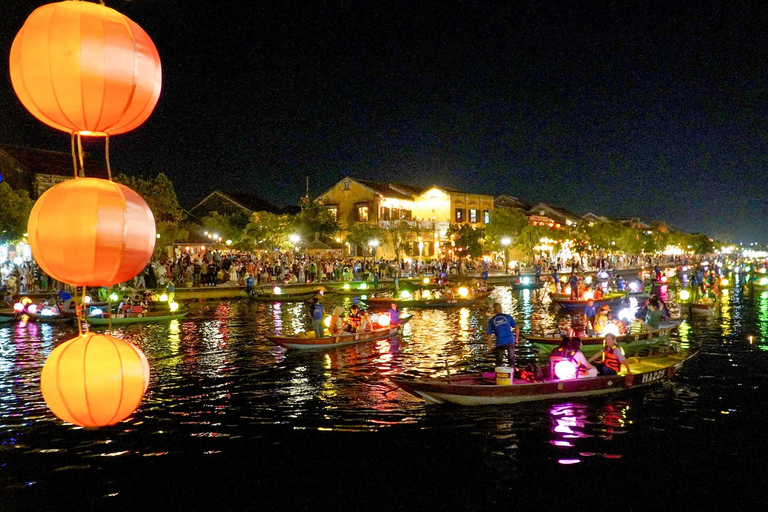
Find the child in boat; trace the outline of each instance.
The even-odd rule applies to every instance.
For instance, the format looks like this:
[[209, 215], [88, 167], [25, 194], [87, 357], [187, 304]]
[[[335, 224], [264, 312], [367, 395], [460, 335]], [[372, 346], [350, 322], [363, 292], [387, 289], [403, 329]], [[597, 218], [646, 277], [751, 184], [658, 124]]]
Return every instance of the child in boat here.
[[359, 307], [354, 303], [350, 308], [350, 313], [348, 317], [346, 322], [347, 324], [344, 328], [345, 331], [351, 333], [358, 332], [358, 327], [360, 326], [361, 320]]
[[572, 337], [568, 345], [569, 352], [567, 358], [572, 361], [575, 366], [577, 371], [576, 375], [578, 378], [589, 377], [596, 377], [598, 374], [598, 370], [589, 363], [581, 351], [581, 342], [579, 337]]
[[369, 315], [366, 310], [360, 310], [360, 324], [357, 328], [357, 332], [364, 332], [372, 330], [372, 323]]

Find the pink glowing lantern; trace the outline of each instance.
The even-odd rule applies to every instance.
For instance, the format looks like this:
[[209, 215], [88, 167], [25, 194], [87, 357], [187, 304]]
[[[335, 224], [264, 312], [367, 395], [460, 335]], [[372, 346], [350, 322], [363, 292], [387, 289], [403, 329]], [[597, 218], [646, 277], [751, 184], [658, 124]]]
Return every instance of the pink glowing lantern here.
[[576, 377], [576, 366], [570, 361], [565, 360], [557, 363], [554, 369], [556, 375], [558, 379], [563, 380], [572, 379]]

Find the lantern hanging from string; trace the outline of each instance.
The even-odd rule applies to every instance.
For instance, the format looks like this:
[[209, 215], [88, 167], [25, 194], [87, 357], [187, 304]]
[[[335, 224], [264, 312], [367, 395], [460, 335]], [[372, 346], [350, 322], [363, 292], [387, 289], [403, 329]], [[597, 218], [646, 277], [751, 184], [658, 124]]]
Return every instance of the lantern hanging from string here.
[[124, 185], [107, 180], [92, 178], [79, 178], [60, 183], [46, 191], [33, 206], [28, 223], [28, 237], [34, 258], [47, 274], [60, 281], [79, 286], [108, 286], [128, 281], [144, 270], [151, 258], [156, 240], [156, 229], [154, 217], [148, 205], [140, 195]]
[[46, 403], [53, 413], [64, 421], [87, 427], [112, 425], [126, 418], [138, 407], [148, 386], [150, 374], [147, 358], [139, 348], [127, 341], [101, 334], [87, 332], [65, 342], [52, 351], [43, 368], [41, 379], [42, 393]]
[[144, 30], [126, 16], [105, 6], [83, 1], [68, 0], [44, 5], [32, 12], [14, 39], [10, 55], [10, 71], [13, 88], [22, 103], [37, 119], [54, 128], [73, 134], [106, 136], [128, 132], [142, 124], [152, 112], [159, 98], [162, 78], [160, 60], [156, 47]]

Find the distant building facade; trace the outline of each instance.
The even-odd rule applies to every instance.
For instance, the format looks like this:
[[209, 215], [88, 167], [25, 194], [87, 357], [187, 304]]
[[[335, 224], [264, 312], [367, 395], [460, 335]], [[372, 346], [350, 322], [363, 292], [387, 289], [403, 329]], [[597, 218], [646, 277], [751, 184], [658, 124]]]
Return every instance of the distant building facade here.
[[[489, 223], [494, 206], [494, 199], [492, 195], [476, 194], [438, 186], [424, 187], [400, 183], [382, 183], [346, 177], [318, 197], [316, 201], [327, 209], [341, 226], [341, 238], [345, 239], [352, 227], [358, 224], [368, 224], [390, 229], [403, 222], [410, 227], [405, 246], [406, 256], [435, 258], [442, 252], [452, 251], [446, 232], [451, 225], [465, 225], [481, 227]], [[394, 249], [389, 243], [381, 247], [384, 257], [394, 257]], [[365, 248], [349, 247], [351, 254], [360, 254]]]

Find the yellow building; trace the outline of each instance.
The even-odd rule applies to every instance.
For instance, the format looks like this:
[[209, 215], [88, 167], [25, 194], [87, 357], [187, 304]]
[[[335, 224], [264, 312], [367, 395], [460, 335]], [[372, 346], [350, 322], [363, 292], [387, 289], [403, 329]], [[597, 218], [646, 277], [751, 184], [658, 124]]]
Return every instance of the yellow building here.
[[[451, 224], [466, 224], [476, 227], [481, 227], [490, 222], [494, 196], [479, 194], [473, 194], [437, 186], [423, 187], [398, 183], [380, 183], [346, 177], [315, 200], [324, 205], [338, 221], [342, 230], [341, 238], [345, 239], [353, 225], [364, 223], [391, 230], [397, 225], [406, 227], [404, 250], [406, 257], [423, 258], [432, 258], [451, 250], [446, 232]], [[393, 258], [395, 253], [392, 239], [384, 240], [376, 255]], [[351, 254], [363, 254], [364, 248], [350, 248]]]

